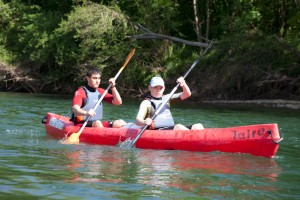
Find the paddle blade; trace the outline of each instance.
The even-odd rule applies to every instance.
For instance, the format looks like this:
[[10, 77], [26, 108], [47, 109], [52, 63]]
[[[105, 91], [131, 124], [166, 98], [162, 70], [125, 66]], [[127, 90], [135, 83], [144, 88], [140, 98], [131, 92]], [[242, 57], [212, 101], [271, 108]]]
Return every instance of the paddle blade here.
[[136, 48], [132, 49], [130, 53], [128, 55], [123, 65], [115, 76], [114, 78], [117, 79], [120, 74], [127, 65], [130, 60], [134, 54], [135, 53], [135, 49]]
[[122, 67], [122, 68], [126, 66], [134, 54], [136, 49], [134, 48], [133, 48], [128, 55]]
[[79, 144], [79, 138], [80, 134], [78, 131], [77, 133], [73, 133], [70, 137], [68, 137], [64, 143], [73, 144]]
[[124, 141], [119, 143], [117, 146], [118, 147], [122, 149], [129, 149], [133, 147], [134, 146], [133, 141], [132, 139], [128, 138]]

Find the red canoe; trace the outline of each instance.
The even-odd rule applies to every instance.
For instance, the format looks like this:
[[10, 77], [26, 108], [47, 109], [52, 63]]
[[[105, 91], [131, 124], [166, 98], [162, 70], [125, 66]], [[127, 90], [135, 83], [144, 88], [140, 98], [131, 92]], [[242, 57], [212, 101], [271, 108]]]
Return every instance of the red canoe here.
[[[136, 143], [136, 148], [147, 149], [176, 150], [180, 150], [206, 152], [217, 151], [235, 153], [246, 153], [258, 156], [262, 156], [272, 158], [276, 155], [279, 147], [279, 142], [283, 139], [279, 131], [277, 124], [260, 124], [256, 125], [252, 125], [223, 128], [206, 128], [203, 130], [146, 130]], [[114, 146], [126, 140], [127, 138], [132, 139], [139, 133], [140, 129], [122, 128], [97, 128], [85, 127], [79, 138], [81, 143], [82, 142], [90, 144], [109, 145]], [[51, 113], [48, 113], [43, 120], [48, 135], [58, 139], [62, 139], [74, 133], [79, 131], [80, 127], [73, 124], [68, 117], [63, 116]]]

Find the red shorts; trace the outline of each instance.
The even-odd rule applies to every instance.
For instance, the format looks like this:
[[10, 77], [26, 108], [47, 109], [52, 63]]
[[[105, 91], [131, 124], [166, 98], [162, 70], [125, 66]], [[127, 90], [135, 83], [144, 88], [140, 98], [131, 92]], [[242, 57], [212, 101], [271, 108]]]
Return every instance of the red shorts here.
[[102, 122], [103, 127], [110, 128], [113, 126], [113, 121], [106, 121]]

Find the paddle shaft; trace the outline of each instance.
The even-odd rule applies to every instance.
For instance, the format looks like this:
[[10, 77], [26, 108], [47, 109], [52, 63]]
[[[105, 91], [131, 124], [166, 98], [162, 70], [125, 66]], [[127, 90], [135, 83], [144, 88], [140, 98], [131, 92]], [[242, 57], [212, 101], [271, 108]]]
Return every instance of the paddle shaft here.
[[[130, 53], [129, 53], [125, 62], [116, 75], [115, 75], [114, 79], [116, 80], [119, 76], [123, 70], [126, 66], [133, 55], [135, 51], [135, 49], [136, 48], [132, 49]], [[107, 94], [109, 89], [112, 87], [112, 83], [109, 84], [109, 85], [101, 96], [99, 100], [97, 102], [93, 108], [93, 110], [96, 110], [97, 108], [100, 104], [104, 98], [106, 94]], [[78, 132], [80, 135], [81, 133], [87, 124], [88, 122], [91, 117], [92, 116], [88, 116], [85, 121], [84, 123]]]
[[[169, 102], [170, 99], [174, 94], [180, 85], [180, 83], [178, 83], [171, 92], [168, 96], [168, 98], [166, 98], [155, 112], [151, 119], [154, 120], [163, 108], [166, 103]], [[184, 75], [183, 78], [185, 79], [188, 75], [194, 68], [204, 56], [210, 48], [212, 44], [213, 41], [211, 41], [207, 48], [205, 50], [195, 62], [194, 60], [194, 62], [189, 69]], [[130, 144], [130, 146], [128, 147], [132, 148], [140, 137], [141, 137], [144, 132], [148, 127], [149, 125], [146, 124], [141, 130], [139, 133]]]

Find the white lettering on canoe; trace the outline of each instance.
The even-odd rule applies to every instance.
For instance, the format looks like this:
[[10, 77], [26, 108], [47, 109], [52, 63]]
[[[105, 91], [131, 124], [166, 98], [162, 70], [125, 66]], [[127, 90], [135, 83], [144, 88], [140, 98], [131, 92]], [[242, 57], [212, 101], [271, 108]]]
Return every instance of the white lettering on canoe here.
[[64, 123], [62, 121], [52, 117], [51, 118], [49, 122], [49, 125], [61, 130], [63, 129], [64, 125]]

